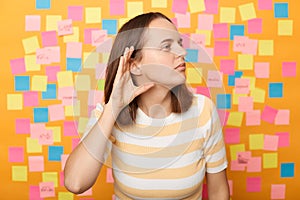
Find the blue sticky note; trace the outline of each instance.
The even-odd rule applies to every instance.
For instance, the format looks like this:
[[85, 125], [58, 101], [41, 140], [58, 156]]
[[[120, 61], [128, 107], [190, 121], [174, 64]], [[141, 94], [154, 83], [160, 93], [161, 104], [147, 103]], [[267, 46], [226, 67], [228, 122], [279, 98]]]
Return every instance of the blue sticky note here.
[[230, 109], [231, 107], [231, 95], [229, 94], [217, 94], [217, 108], [220, 109]]
[[274, 17], [277, 18], [288, 18], [288, 3], [284, 3], [280, 2], [282, 3], [274, 3]]
[[102, 29], [107, 30], [107, 34], [113, 35], [117, 33], [117, 20], [107, 19], [103, 19], [102, 22]]
[[29, 91], [30, 89], [30, 77], [28, 76], [15, 76], [14, 80], [15, 84], [15, 91]]
[[61, 156], [64, 152], [64, 147], [62, 146], [48, 146], [48, 160], [51, 161], [61, 161]]
[[230, 40], [234, 40], [234, 36], [244, 36], [244, 32], [245, 28], [244, 25], [230, 25]]
[[283, 83], [269, 83], [269, 97], [272, 98], [282, 98], [283, 96]]
[[50, 9], [51, 5], [51, 0], [36, 0], [36, 9]]
[[294, 177], [294, 163], [281, 163], [280, 172], [280, 176], [284, 178], [285, 177]]
[[47, 84], [47, 90], [44, 92], [42, 92], [42, 99], [56, 99], [57, 95], [56, 90], [56, 84]]
[[238, 78], [242, 78], [240, 77], [244, 74], [243, 73], [242, 71], [235, 71], [235, 74], [233, 75], [229, 75], [228, 78], [228, 86], [235, 86], [235, 79]]
[[75, 72], [81, 72], [82, 68], [82, 59], [80, 58], [67, 58], [67, 70], [69, 70]]
[[186, 49], [187, 55], [185, 56], [185, 60], [188, 62], [198, 62], [198, 49]]
[[34, 111], [33, 115], [34, 113], [34, 121], [35, 123], [42, 122], [48, 122], [48, 108], [44, 108], [43, 107], [39, 108], [34, 108], [33, 112]]

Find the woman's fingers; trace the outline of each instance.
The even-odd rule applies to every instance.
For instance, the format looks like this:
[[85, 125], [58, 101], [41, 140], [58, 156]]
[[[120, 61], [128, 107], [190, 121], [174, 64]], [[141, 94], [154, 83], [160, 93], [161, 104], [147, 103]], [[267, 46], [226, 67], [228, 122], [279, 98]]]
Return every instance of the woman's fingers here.
[[144, 93], [154, 86], [156, 84], [152, 83], [147, 83], [141, 86], [137, 87], [136, 87], [135, 91], [134, 91], [132, 100], [136, 97], [143, 93]]

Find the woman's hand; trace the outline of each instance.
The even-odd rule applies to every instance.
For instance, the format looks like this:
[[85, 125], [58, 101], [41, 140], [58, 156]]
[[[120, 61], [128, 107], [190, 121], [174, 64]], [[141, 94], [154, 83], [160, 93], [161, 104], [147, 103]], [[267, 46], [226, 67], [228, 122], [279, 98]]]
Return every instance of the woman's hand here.
[[130, 72], [129, 60], [134, 49], [132, 45], [130, 48], [126, 47], [124, 53], [120, 58], [119, 64], [112, 91], [109, 101], [112, 105], [115, 116], [117, 118], [122, 109], [128, 105], [134, 98], [150, 89], [150, 88], [154, 86], [154, 83], [149, 83], [139, 86], [140, 87], [135, 86], [132, 80]]

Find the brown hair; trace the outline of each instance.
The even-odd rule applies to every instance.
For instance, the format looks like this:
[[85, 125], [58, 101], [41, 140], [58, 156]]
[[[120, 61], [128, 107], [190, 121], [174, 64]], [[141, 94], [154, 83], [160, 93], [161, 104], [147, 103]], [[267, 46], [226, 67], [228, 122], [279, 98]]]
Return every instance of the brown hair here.
[[[124, 24], [120, 29], [116, 37], [110, 54], [106, 71], [104, 93], [105, 105], [109, 100], [112, 92], [113, 86], [119, 63], [120, 57], [123, 53], [125, 48], [128, 47], [133, 46], [135, 50], [132, 54], [131, 58], [138, 60], [142, 60], [142, 55], [141, 50], [144, 44], [143, 37], [145, 30], [144, 28], [149, 26], [149, 25], [154, 19], [161, 18], [165, 19], [172, 23], [170, 19], [161, 13], [157, 12], [151, 12], [139, 15], [133, 18]], [[187, 88], [186, 84], [182, 84], [175, 87], [171, 90], [171, 94], [172, 112], [179, 113], [187, 111], [190, 107], [192, 103], [192, 99], [193, 95]], [[127, 125], [131, 124], [135, 122], [136, 116], [136, 111], [138, 107], [137, 102], [137, 96], [132, 102], [121, 111], [116, 121], [122, 125]]]

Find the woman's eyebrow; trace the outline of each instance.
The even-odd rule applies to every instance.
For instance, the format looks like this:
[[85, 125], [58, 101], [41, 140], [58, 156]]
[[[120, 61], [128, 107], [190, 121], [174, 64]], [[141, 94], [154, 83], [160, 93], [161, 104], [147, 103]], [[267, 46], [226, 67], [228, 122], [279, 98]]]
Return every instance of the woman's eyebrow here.
[[[161, 41], [161, 43], [168, 42], [173, 42], [174, 40], [170, 38], [166, 39], [165, 39]], [[182, 43], [183, 39], [181, 37], [178, 41], [178, 43]]]

